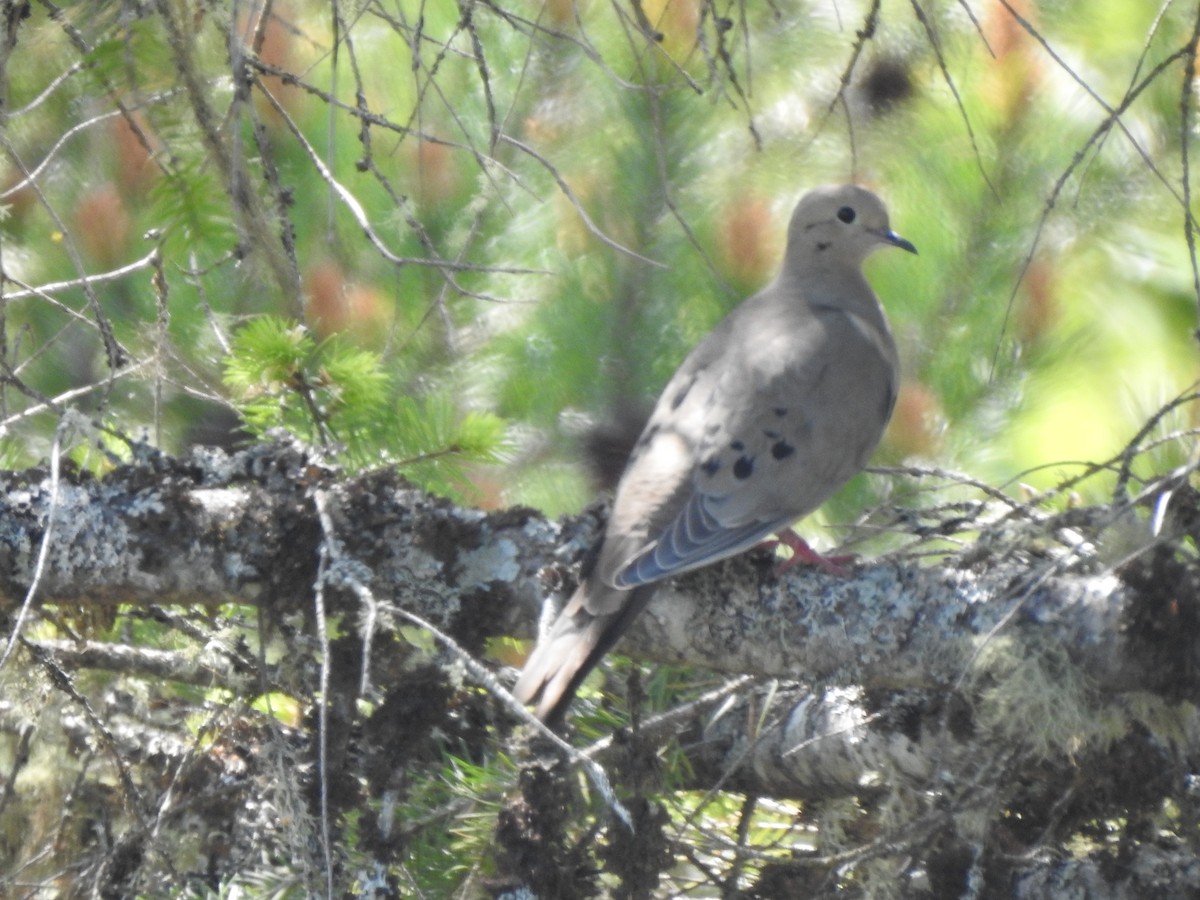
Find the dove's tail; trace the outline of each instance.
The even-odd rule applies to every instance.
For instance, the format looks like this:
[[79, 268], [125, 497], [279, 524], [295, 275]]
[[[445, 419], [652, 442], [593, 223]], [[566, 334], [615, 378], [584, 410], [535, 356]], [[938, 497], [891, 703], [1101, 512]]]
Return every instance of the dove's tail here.
[[541, 638], [526, 664], [513, 690], [514, 696], [523, 703], [537, 702], [535, 715], [548, 724], [554, 724], [562, 718], [582, 681], [616, 643], [653, 594], [653, 587], [648, 585], [620, 592], [621, 602], [614, 612], [597, 615], [588, 612], [587, 606], [605, 606], [610, 604], [589, 603], [588, 591], [596, 589], [585, 581], [564, 607], [547, 634]]

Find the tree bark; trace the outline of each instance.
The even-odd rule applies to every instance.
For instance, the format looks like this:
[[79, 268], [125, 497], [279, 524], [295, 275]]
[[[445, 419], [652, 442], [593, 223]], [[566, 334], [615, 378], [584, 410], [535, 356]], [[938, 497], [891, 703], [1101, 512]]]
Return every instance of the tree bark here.
[[[342, 480], [299, 448], [282, 443], [256, 447], [233, 456], [204, 450], [178, 461], [147, 451], [141, 461], [98, 479], [68, 473], [55, 485], [45, 470], [0, 473], [0, 594], [9, 608], [20, 604], [34, 582], [48, 520], [52, 537], [33, 599], [36, 603], [181, 605], [252, 604], [277, 615], [310, 608], [323, 540], [336, 538], [339, 559], [377, 600], [409, 610], [472, 648], [498, 635], [532, 636], [545, 596], [563, 597], [573, 587], [576, 563], [598, 530], [599, 510], [553, 522], [526, 508], [484, 513], [429, 496], [386, 470]], [[858, 565], [847, 579], [799, 568], [777, 578], [771, 556], [753, 553], [665, 583], [620, 647], [622, 652], [642, 658], [732, 672], [869, 687], [940, 688], [962, 678], [988, 636], [1029, 631], [1067, 650], [1078, 668], [1104, 690], [1171, 690], [1176, 697], [1197, 697], [1194, 639], [1147, 645], [1145, 597], [1111, 572], [1086, 573], [1093, 561], [1077, 557], [1069, 573], [1064, 558], [963, 568], [880, 560]], [[325, 535], [313, 501], [315, 491], [326, 496], [334, 534]]]

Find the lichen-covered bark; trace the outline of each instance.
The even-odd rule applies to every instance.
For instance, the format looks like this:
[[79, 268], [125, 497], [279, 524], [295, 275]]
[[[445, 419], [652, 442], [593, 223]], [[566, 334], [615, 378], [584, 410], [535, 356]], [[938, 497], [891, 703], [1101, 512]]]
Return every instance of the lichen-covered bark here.
[[[311, 494], [319, 489], [328, 497], [343, 576], [358, 579], [378, 601], [402, 607], [447, 631], [470, 650], [492, 636], [531, 636], [544, 598], [570, 589], [575, 564], [596, 530], [594, 514], [553, 522], [523, 508], [484, 514], [431, 497], [387, 470], [341, 479], [297, 448], [283, 443], [257, 447], [234, 456], [202, 451], [183, 461], [146, 453], [138, 464], [120, 467], [102, 479], [70, 473], [53, 486], [46, 470], [0, 473], [0, 604], [12, 610], [31, 586], [53, 499], [50, 549], [33, 602], [85, 606], [111, 603], [201, 606], [233, 602], [261, 606], [271, 615], [308, 611], [323, 538]], [[845, 580], [802, 568], [778, 578], [766, 553], [754, 553], [664, 584], [622, 645], [622, 651], [651, 660], [699, 665], [721, 671], [809, 679], [840, 684], [938, 688], [963, 676], [984, 638], [1000, 628], [1034, 631], [1067, 649], [1074, 663], [1103, 689], [1159, 689], [1168, 684], [1183, 697], [1196, 691], [1195, 646], [1178, 640], [1146, 646], [1146, 631], [1171, 626], [1146, 613], [1140, 594], [1111, 572], [1055, 574], [1054, 563], [1007, 562], [988, 569], [867, 560]]]

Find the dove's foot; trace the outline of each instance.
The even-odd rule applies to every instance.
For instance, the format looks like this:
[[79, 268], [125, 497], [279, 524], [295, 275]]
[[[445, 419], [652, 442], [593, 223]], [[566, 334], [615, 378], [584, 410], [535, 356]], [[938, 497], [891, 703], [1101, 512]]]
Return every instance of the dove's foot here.
[[797, 565], [802, 563], [814, 566], [824, 572], [844, 578], [850, 574], [842, 565], [854, 562], [857, 557], [852, 554], [825, 557], [811, 548], [804, 539], [793, 530], [789, 528], [777, 533], [775, 539], [764, 542], [763, 546], [783, 545], [792, 550], [792, 556], [778, 565], [775, 570], [776, 575], [781, 575]]

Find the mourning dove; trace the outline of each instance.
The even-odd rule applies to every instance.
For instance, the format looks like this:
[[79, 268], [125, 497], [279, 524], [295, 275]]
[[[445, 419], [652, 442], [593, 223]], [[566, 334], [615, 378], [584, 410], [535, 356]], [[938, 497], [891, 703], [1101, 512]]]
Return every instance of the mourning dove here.
[[614, 644], [651, 597], [653, 583], [740, 553], [813, 511], [864, 466], [882, 435], [896, 399], [898, 368], [895, 346], [881, 305], [861, 271], [862, 262], [877, 246], [891, 245], [916, 253], [915, 247], [890, 229], [887, 210], [879, 198], [859, 185], [819, 187], [802, 198], [791, 217], [781, 272], [769, 286], [740, 304], [689, 354], [665, 388], [626, 465], [604, 534], [585, 564], [581, 585], [536, 646], [513, 691], [522, 703], [537, 701], [536, 716], [554, 722], [564, 713], [581, 681]]

